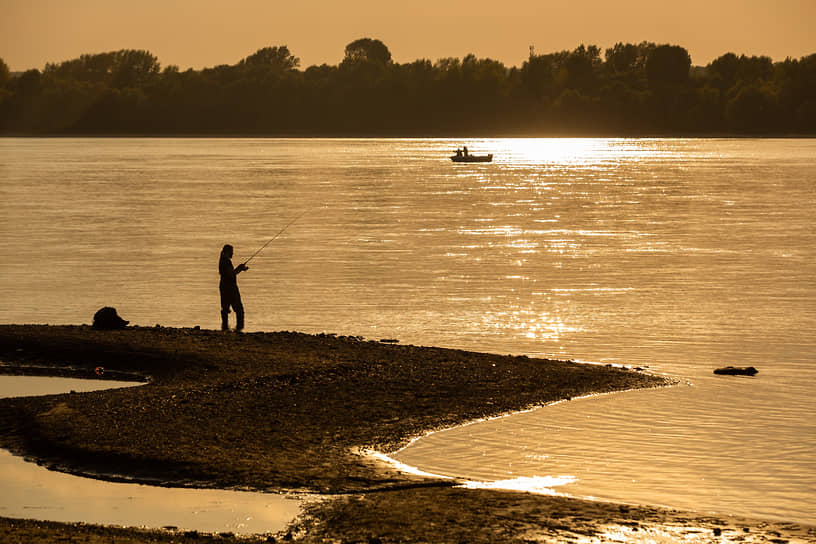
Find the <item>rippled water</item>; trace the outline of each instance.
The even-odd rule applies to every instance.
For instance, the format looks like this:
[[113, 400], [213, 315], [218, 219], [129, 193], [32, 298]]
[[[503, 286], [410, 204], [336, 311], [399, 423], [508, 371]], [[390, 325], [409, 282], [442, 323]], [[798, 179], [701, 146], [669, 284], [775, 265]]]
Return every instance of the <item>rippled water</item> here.
[[[512, 470], [513, 476], [572, 476], [561, 491], [616, 499], [788, 517], [816, 522], [816, 469], [807, 454], [816, 446], [811, 389], [816, 368], [816, 271], [812, 214], [816, 189], [816, 141], [731, 139], [425, 140], [101, 139], [0, 139], [0, 244], [5, 258], [0, 263], [0, 322], [87, 323], [98, 307], [111, 304], [135, 324], [216, 327], [219, 323], [216, 260], [224, 242], [236, 246], [236, 262], [249, 256], [294, 217], [305, 214], [251, 263], [251, 270], [239, 277], [250, 330], [327, 331], [420, 344], [641, 365], [688, 379], [695, 385], [671, 391], [620, 395], [541, 410], [536, 432], [487, 431], [489, 443], [508, 445], [487, 450], [479, 443], [453, 439], [455, 455], [443, 449], [424, 453], [423, 469], [449, 458], [458, 464], [437, 469], [498, 479], [525, 448], [536, 452], [527, 472]], [[473, 153], [494, 152], [491, 164], [452, 164], [446, 156], [465, 143]], [[711, 369], [729, 364], [760, 368], [754, 379], [713, 378]], [[590, 414], [594, 403], [611, 403], [579, 433], [553, 429], [575, 426], [560, 419]], [[585, 468], [603, 451], [603, 465]]]

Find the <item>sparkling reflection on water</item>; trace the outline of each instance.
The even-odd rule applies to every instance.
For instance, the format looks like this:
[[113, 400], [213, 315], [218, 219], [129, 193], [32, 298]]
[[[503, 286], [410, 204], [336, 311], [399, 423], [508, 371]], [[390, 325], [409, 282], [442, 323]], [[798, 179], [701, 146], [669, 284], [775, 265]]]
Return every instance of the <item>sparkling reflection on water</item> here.
[[[112, 305], [136, 325], [219, 326], [216, 259], [225, 241], [236, 246], [236, 260], [249, 256], [293, 217], [307, 213], [256, 258], [240, 280], [250, 330], [328, 331], [418, 344], [639, 365], [691, 379], [703, 401], [680, 403], [683, 413], [656, 408], [662, 400], [649, 399], [649, 406], [681, 434], [700, 437], [683, 456], [700, 459], [719, 447], [715, 437], [741, 426], [751, 458], [736, 456], [722, 474], [740, 474], [747, 463], [762, 475], [780, 475], [776, 492], [763, 495], [780, 512], [801, 513], [801, 486], [816, 490], [816, 467], [796, 452], [816, 450], [814, 407], [809, 390], [816, 368], [816, 265], [813, 220], [816, 140], [553, 139], [469, 140], [62, 139], [58, 140], [0, 139], [0, 243], [5, 257], [0, 264], [0, 322], [83, 323], [102, 305]], [[619, 448], [610, 458], [632, 458], [633, 444], [645, 455], [636, 469], [646, 474], [659, 465], [664, 481], [687, 479], [689, 470], [658, 441], [648, 448], [635, 437], [644, 408], [623, 401], [609, 411], [620, 417], [603, 450]], [[707, 389], [712, 368], [728, 364], [757, 366], [761, 373], [746, 386], [757, 403], [729, 385]], [[652, 501], [702, 504], [698, 474]], [[452, 164], [446, 157], [464, 143], [473, 153], [494, 152], [491, 164]], [[729, 496], [749, 497], [757, 480], [728, 477]], [[704, 434], [690, 424], [707, 413], [721, 414]], [[578, 466], [564, 470], [585, 485]], [[629, 470], [609, 462], [609, 472]], [[546, 443], [548, 434], [525, 444]], [[745, 502], [744, 510], [767, 509]], [[577, 448], [590, 451], [572, 435]], [[629, 486], [617, 498], [627, 500]]]

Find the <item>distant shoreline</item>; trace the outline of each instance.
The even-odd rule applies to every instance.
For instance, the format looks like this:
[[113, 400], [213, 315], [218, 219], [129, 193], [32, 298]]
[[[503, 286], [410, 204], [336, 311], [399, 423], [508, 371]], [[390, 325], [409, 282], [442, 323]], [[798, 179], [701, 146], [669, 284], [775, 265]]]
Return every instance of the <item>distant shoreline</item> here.
[[0, 133], [0, 139], [24, 138], [37, 139], [69, 139], [73, 138], [92, 139], [304, 139], [463, 139], [563, 139], [567, 138], [586, 139], [759, 139], [815, 139], [816, 134], [783, 133], [751, 134], [738, 133], [684, 134], [643, 133], [638, 134], [596, 133], [550, 133], [546, 134], [510, 133], [497, 135], [471, 134], [416, 134], [396, 132], [370, 133], [250, 133], [246, 132], [204, 133], [185, 133], [113, 133], [109, 134], [89, 133], [65, 133], [58, 134], [46, 133]]

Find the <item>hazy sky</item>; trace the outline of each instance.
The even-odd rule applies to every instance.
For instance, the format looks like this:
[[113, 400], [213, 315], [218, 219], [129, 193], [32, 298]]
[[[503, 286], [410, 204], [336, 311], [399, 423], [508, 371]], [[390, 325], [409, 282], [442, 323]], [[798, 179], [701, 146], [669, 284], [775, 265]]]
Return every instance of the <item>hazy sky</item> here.
[[538, 54], [573, 48], [582, 43], [599, 45], [603, 50], [617, 42], [648, 41], [686, 46], [695, 65], [704, 65], [724, 53], [767, 55], [777, 61], [816, 53], [816, 0], [524, 0], [406, 0], [400, 3], [381, 0], [0, 0], [0, 55], [13, 71], [44, 67], [45, 63], [65, 61], [83, 54], [124, 49], [146, 49], [156, 55], [163, 66], [174, 64], [183, 69], [233, 64], [264, 46], [285, 45], [300, 59], [302, 68], [321, 63], [336, 64], [342, 59], [345, 45], [360, 37], [382, 39], [397, 62], [409, 62], [421, 58], [462, 57], [469, 53], [499, 60], [510, 66], [519, 66], [527, 57], [532, 44]]

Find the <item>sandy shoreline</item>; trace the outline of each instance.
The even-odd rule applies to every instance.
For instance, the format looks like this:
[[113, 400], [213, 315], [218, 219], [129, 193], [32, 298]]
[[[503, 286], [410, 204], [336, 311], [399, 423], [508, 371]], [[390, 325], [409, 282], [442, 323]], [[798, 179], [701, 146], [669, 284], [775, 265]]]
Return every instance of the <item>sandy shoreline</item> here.
[[[105, 378], [149, 375], [151, 382], [142, 387], [80, 394], [0, 401], [0, 446], [69, 472], [102, 475], [122, 474], [133, 480], [163, 485], [246, 489], [274, 492], [290, 490], [338, 495], [336, 499], [315, 504], [293, 529], [292, 537], [305, 542], [502, 542], [587, 540], [596, 542], [637, 541], [649, 533], [670, 542], [693, 534], [698, 541], [721, 542], [729, 534], [738, 542], [816, 541], [813, 528], [760, 521], [709, 518], [689, 513], [497, 491], [451, 488], [452, 482], [399, 473], [385, 463], [356, 452], [367, 449], [390, 453], [426, 432], [587, 394], [666, 385], [666, 379], [638, 372], [600, 366], [436, 348], [384, 344], [355, 338], [282, 332], [238, 334], [201, 330], [154, 327], [102, 332], [83, 326], [32, 326], [0, 325], [0, 372], [54, 373], [57, 369], [92, 378], [102, 366]], [[0, 535], [19, 535], [19, 542], [49, 542], [59, 535], [72, 541], [108, 541], [115, 532], [123, 542], [208, 541], [218, 537], [194, 534], [182, 535], [78, 525], [0, 519]]]

